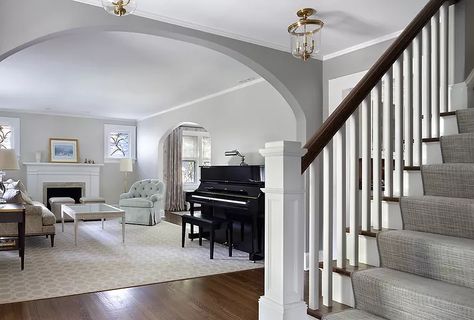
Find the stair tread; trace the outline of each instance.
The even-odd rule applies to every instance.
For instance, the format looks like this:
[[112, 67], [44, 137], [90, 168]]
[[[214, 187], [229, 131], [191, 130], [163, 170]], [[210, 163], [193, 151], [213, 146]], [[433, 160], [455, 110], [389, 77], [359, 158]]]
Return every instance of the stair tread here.
[[464, 198], [474, 198], [474, 163], [446, 163], [440, 164], [423, 165], [421, 169], [424, 191], [425, 195], [429, 195]]
[[328, 320], [385, 320], [385, 318], [382, 318], [362, 310], [352, 309], [353, 310], [348, 310], [337, 313], [333, 313], [322, 318]]
[[[386, 268], [374, 268], [353, 274], [352, 280], [358, 309], [369, 311], [389, 319], [401, 319], [404, 315], [411, 314], [411, 317], [403, 319], [431, 319], [435, 317], [441, 319], [472, 319], [474, 315], [474, 289], [469, 288], [427, 278], [412, 274]], [[416, 316], [412, 313], [416, 310]]]
[[474, 239], [461, 238], [430, 233], [405, 230], [391, 230], [380, 234], [378, 238], [378, 245], [380, 253], [381, 262], [381, 266], [430, 278], [474, 289], [474, 266], [471, 261], [474, 261]]
[[474, 133], [464, 133], [462, 134], [449, 135], [441, 137], [440, 144], [444, 163], [474, 163]]
[[[343, 268], [337, 267], [337, 261], [333, 261], [333, 272], [346, 276], [350, 277], [354, 272], [366, 270], [372, 268], [376, 268], [373, 266], [361, 263], [359, 263], [359, 266], [353, 266], [349, 265], [349, 262], [346, 263], [346, 267]], [[319, 268], [323, 268], [324, 267], [324, 263], [323, 262], [319, 262]]]

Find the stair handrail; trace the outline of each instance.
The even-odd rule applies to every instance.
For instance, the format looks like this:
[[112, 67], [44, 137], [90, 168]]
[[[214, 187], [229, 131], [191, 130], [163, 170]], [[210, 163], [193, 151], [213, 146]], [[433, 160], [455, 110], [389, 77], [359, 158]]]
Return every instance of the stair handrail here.
[[311, 164], [331, 140], [334, 136], [342, 127], [348, 119], [358, 108], [363, 101], [370, 93], [397, 60], [410, 45], [446, 1], [453, 5], [457, 0], [430, 0], [426, 6], [421, 10], [415, 18], [370, 69], [355, 87], [351, 91], [330, 116], [326, 120], [314, 135], [308, 141], [304, 147], [308, 151], [302, 158], [301, 169], [303, 174]]

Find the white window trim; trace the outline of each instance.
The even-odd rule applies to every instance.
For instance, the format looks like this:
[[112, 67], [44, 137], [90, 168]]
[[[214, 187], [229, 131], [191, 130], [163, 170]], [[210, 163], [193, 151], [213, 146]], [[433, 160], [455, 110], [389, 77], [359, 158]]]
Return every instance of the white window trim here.
[[184, 130], [182, 133], [183, 136], [192, 136], [198, 138], [197, 145], [198, 143], [198, 154], [197, 158], [187, 158], [183, 157], [181, 161], [196, 161], [195, 183], [183, 183], [183, 191], [192, 191], [199, 187], [201, 175], [199, 168], [203, 163], [204, 161], [202, 153], [202, 137], [210, 137], [209, 132], [201, 131], [188, 131]]
[[12, 149], [14, 149], [18, 157], [20, 157], [21, 151], [21, 138], [20, 140], [21, 133], [20, 120], [19, 118], [1, 117], [0, 118], [0, 123], [8, 125], [12, 127], [13, 132], [11, 142], [12, 140]]
[[130, 158], [133, 160], [136, 160], [136, 152], [137, 146], [136, 148], [137, 143], [136, 138], [136, 126], [117, 125], [109, 124], [104, 124], [104, 163], [113, 163], [120, 162], [121, 158], [113, 158], [109, 157], [108, 150], [108, 146], [109, 142], [110, 132], [116, 131], [120, 131], [127, 132], [129, 135]]

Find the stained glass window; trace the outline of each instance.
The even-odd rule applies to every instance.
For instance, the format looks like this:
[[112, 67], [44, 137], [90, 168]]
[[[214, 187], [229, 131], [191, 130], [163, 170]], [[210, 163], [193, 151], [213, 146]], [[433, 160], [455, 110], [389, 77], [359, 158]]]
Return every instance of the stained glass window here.
[[109, 158], [130, 158], [130, 138], [128, 133], [122, 132], [111, 132], [109, 140]]
[[12, 140], [13, 130], [11, 126], [9, 125], [4, 125], [0, 124], [0, 148], [3, 149], [12, 149]]

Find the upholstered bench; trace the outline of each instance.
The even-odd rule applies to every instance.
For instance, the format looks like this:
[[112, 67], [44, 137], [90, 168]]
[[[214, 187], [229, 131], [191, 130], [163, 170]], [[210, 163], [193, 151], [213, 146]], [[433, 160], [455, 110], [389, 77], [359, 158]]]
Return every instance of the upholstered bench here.
[[233, 237], [233, 224], [231, 220], [227, 220], [214, 217], [210, 218], [204, 218], [199, 216], [184, 215], [182, 218], [182, 246], [184, 249], [185, 242], [186, 228], [186, 224], [190, 224], [191, 228], [195, 225], [199, 227], [199, 245], [202, 246], [203, 229], [206, 228], [209, 230], [210, 252], [210, 259], [213, 259], [214, 253], [215, 231], [221, 229], [224, 225], [227, 227], [226, 232], [226, 238], [229, 248], [229, 257], [232, 257]]
[[[56, 218], [56, 222], [61, 222], [61, 206], [64, 204], [75, 204], [75, 200], [73, 198], [67, 197], [53, 197], [49, 199], [49, 203], [51, 208], [52, 213], [54, 214]], [[72, 221], [72, 219], [68, 218], [70, 219], [65, 219], [65, 221]]]

